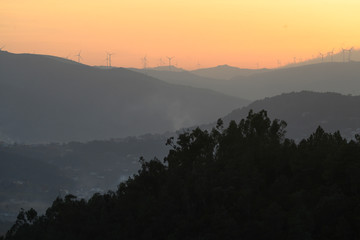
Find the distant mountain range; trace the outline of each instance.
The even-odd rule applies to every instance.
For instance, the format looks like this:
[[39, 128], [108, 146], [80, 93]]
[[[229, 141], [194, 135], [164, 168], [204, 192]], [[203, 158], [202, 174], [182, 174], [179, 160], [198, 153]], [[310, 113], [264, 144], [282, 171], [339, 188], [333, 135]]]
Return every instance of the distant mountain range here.
[[285, 93], [304, 90], [322, 92], [338, 92], [344, 94], [351, 94], [356, 95], [360, 94], [360, 62], [324, 62], [320, 63], [293, 67], [274, 69], [260, 69], [256, 70], [242, 69], [226, 66], [220, 66], [213, 68], [190, 71], [183, 71], [153, 70], [149, 69], [145, 70], [141, 69], [136, 70], [143, 73], [170, 83], [209, 89], [232, 96], [253, 100], [261, 99], [266, 97], [270, 97]]
[[226, 83], [221, 90], [219, 89], [220, 92], [226, 92], [231, 95], [236, 96], [234, 95], [242, 96], [249, 99], [260, 99], [265, 97], [269, 97], [289, 92], [306, 90], [320, 92], [335, 92], [343, 94], [347, 94], [360, 95], [360, 62], [332, 62], [334, 63], [328, 62], [291, 68], [277, 69], [267, 72], [254, 74], [247, 77], [236, 77]]
[[0, 119], [0, 139], [4, 141], [37, 142], [82, 141], [139, 135], [147, 133], [159, 133], [167, 131], [173, 131], [183, 127], [209, 122], [214, 118], [219, 117], [235, 108], [246, 105], [249, 101], [239, 98], [229, 96], [209, 90], [171, 84], [140, 73], [121, 68], [103, 69], [88, 66], [64, 59], [50, 56], [27, 54], [14, 54], [2, 51], [0, 55], [0, 105], [2, 112]]
[[220, 65], [215, 67], [209, 68], [203, 68], [195, 70], [189, 71], [192, 73], [199, 76], [207, 78], [212, 78], [216, 79], [227, 80], [240, 76], [249, 76], [255, 73], [260, 73], [270, 71], [270, 69], [249, 69], [239, 68], [227, 65]]
[[266, 72], [271, 70], [269, 69], [252, 69], [240, 68], [231, 66], [224, 64], [226, 65], [219, 65], [214, 67], [206, 68], [201, 68], [193, 70], [187, 70], [173, 66], [174, 65], [168, 66], [161, 66], [150, 68], [143, 69], [131, 68], [128, 69], [144, 73], [150, 72], [151, 73], [155, 71], [160, 72], [187, 72], [202, 78], [208, 79], [227, 80], [240, 76], [248, 76], [257, 73]]
[[239, 97], [239, 94], [233, 92], [235, 89], [229, 89], [233, 84], [230, 80], [235, 77], [247, 77], [253, 74], [266, 72], [272, 70], [266, 69], [244, 69], [233, 67], [227, 65], [223, 65], [212, 68], [207, 68], [190, 71], [174, 68], [162, 67], [143, 69], [139, 69], [131, 68], [128, 70], [136, 71], [172, 84], [176, 84], [180, 85], [213, 90], [225, 94], [234, 96]]
[[[347, 51], [343, 52], [341, 47], [340, 49], [335, 50], [335, 49], [330, 50], [326, 52], [324, 51], [320, 53], [316, 56], [314, 56], [310, 59], [306, 59], [298, 58], [295, 57], [293, 62], [289, 62], [281, 67], [282, 68], [295, 67], [306, 65], [321, 63], [332, 62], [339, 62], [337, 63], [343, 62], [360, 61], [360, 49], [357, 49], [353, 48], [350, 55], [350, 59], [349, 56], [349, 52]], [[349, 48], [344, 49], [348, 50], [352, 47], [347, 47]], [[323, 56], [320, 55], [323, 54]]]
[[149, 69], [135, 69], [131, 68], [128, 70], [139, 72], [146, 75], [154, 78], [159, 79], [168, 83], [199, 88], [208, 89], [219, 92], [216, 88], [221, 85], [224, 80], [212, 78], [208, 78], [203, 76], [196, 75], [190, 71], [171, 71], [164, 69], [165, 70]]

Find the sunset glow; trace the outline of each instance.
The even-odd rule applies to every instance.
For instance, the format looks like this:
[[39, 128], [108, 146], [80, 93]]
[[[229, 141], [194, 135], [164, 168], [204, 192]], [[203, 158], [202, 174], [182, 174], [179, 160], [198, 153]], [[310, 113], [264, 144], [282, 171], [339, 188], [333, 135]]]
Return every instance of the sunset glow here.
[[0, 0], [0, 47], [5, 45], [5, 50], [17, 53], [33, 53], [54, 55], [75, 60], [75, 56], [81, 50], [83, 63], [91, 65], [105, 65], [106, 51], [113, 52], [112, 65], [122, 67], [142, 67], [141, 57], [147, 56], [149, 67], [167, 64], [165, 56], [175, 56], [173, 63], [182, 68], [189, 69], [200, 67], [208, 67], [224, 64], [245, 68], [268, 67], [276, 67], [279, 60], [283, 65], [295, 58], [307, 59], [318, 56], [319, 52], [328, 52], [334, 48], [336, 53], [341, 48], [360, 47], [360, 14], [360, 1], [356, 0], [255, 0], [251, 1], [235, 0], [151, 0], [103, 0]]

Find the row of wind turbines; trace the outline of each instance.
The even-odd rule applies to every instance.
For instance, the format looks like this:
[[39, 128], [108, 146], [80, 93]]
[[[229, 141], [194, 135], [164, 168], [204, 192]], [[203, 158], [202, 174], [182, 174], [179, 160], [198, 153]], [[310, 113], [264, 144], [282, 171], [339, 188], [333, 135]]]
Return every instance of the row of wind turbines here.
[[[106, 52], [106, 68], [110, 68], [112, 67], [111, 60], [112, 55], [116, 54], [112, 52]], [[143, 65], [143, 69], [147, 69], [148, 61], [146, 54], [141, 60]], [[77, 62], [80, 63], [83, 58], [81, 55], [81, 51], [79, 51], [78, 54], [77, 54], [73, 56], [77, 57]], [[169, 57], [167, 55], [166, 59], [167, 57], [169, 65], [169, 70], [171, 70], [172, 63], [171, 63], [175, 56]], [[164, 63], [160, 57], [160, 65]], [[69, 56], [66, 57], [69, 58]]]
[[[338, 53], [342, 52], [343, 58], [343, 62], [347, 61], [346, 60], [346, 52], [348, 53], [348, 57], [347, 59], [349, 63], [351, 60], [351, 53], [354, 49], [354, 47], [350, 47], [352, 48], [346, 49], [342, 48], [340, 52], [338, 52]], [[324, 61], [324, 57], [327, 56], [325, 57], [329, 57], [331, 58], [331, 62], [333, 62], [334, 50], [333, 48], [331, 52], [327, 52], [326, 55], [325, 54], [320, 52], [319, 55], [321, 56], [321, 60], [322, 62]]]
[[[148, 60], [146, 55], [140, 60], [142, 60], [143, 68], [144, 69], [146, 70], [148, 65]], [[169, 70], [171, 70], [172, 62], [171, 64], [172, 60], [176, 57], [175, 56], [169, 57], [167, 55], [166, 59], [167, 57], [168, 61]], [[160, 62], [159, 66], [163, 66], [164, 64], [164, 60], [163, 62], [162, 58], [160, 58]]]
[[[113, 54], [114, 56], [114, 53], [106, 52], [106, 66], [107, 68], [111, 68], [112, 67], [111, 62], [111, 58]], [[81, 55], [81, 50], [78, 52], [79, 53], [73, 56], [77, 57], [77, 62], [80, 63], [82, 62], [80, 61], [84, 58]], [[69, 55], [65, 58], [69, 59]]]
[[[331, 51], [327, 52], [319, 52], [318, 58], [321, 58], [321, 62], [324, 62], [325, 57], [326, 58], [330, 58], [330, 62], [334, 62], [334, 55], [337, 54], [342, 53], [342, 58], [343, 62], [351, 62], [351, 56], [352, 52], [354, 49], [354, 47], [353, 47], [346, 49], [347, 48], [342, 48], [336, 53], [334, 53], [334, 47]], [[112, 66], [112, 56], [116, 53], [110, 52], [106, 52], [106, 68], [111, 68]], [[147, 70], [149, 60], [148, 59], [146, 55], [142, 58], [141, 58], [143, 69]], [[171, 70], [172, 64], [172, 60], [176, 57], [174, 56], [166, 56], [168, 63], [169, 70]], [[289, 62], [288, 64], [297, 64], [303, 62], [301, 58], [293, 57], [293, 63]], [[82, 55], [81, 54], [81, 50], [73, 57], [77, 57], [77, 62], [80, 63], [83, 59]], [[165, 62], [160, 57], [160, 64], [157, 66], [165, 66]], [[277, 64], [280, 68], [282, 64], [280, 60], [277, 60]], [[0, 47], [0, 51], [4, 51], [5, 45], [4, 45]], [[65, 58], [69, 59], [70, 54]], [[257, 63], [257, 68], [259, 68], [259, 63]], [[311, 59], [309, 59], [305, 61], [311, 61]], [[200, 66], [199, 62], [198, 64], [198, 68]], [[314, 56], [312, 60], [316, 60], [314, 59]]]
[[[347, 49], [343, 48], [342, 48], [338, 51], [340, 52], [334, 53], [334, 47], [331, 51], [327, 52], [319, 52], [318, 58], [321, 58], [321, 62], [324, 62], [325, 58], [330, 58], [330, 62], [333, 62], [334, 60], [334, 55], [337, 54], [342, 53], [343, 62], [351, 62], [351, 54], [354, 49], [354, 47], [352, 47]], [[293, 61], [292, 64], [295, 64], [303, 62], [301, 58], [297, 59], [296, 57], [293, 57]], [[282, 65], [281, 64], [281, 63], [278, 59], [278, 66]], [[313, 59], [311, 60], [317, 59], [313, 57]], [[298, 60], [300, 61], [297, 61]]]

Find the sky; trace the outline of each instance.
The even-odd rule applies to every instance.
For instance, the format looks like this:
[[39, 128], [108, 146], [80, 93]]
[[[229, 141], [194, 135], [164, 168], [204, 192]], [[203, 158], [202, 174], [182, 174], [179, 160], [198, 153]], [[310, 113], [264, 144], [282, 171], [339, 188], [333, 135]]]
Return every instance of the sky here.
[[4, 50], [16, 53], [26, 53], [47, 54], [77, 60], [76, 56], [81, 50], [82, 62], [89, 65], [106, 65], [106, 51], [113, 53], [111, 65], [121, 67], [143, 67], [143, 57], [147, 57], [147, 67], [154, 67], [168, 64], [168, 57], [173, 57], [172, 64], [185, 69], [203, 68], [226, 64], [243, 68], [270, 68], [289, 63], [296, 57], [297, 61], [318, 57], [319, 52], [340, 51], [341, 48], [360, 47], [360, 1], [354, 0], [205, 0], [0, 0], [0, 47], [4, 46]]

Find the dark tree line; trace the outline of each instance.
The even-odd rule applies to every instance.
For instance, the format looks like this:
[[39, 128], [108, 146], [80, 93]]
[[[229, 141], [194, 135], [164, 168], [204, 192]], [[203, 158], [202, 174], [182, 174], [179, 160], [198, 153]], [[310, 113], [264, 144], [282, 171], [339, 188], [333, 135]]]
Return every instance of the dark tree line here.
[[343, 138], [338, 131], [332, 134], [323, 131], [320, 127], [308, 138], [297, 144], [293, 141], [284, 138], [286, 123], [278, 120], [271, 121], [265, 111], [254, 113], [250, 111], [249, 116], [238, 123], [232, 122], [225, 129], [220, 119], [216, 128], [209, 132], [198, 129], [180, 134], [177, 140], [169, 139], [167, 143], [173, 148], [163, 162], [155, 159], [148, 162], [141, 158], [142, 166], [138, 173], [124, 183], [120, 184], [117, 191], [104, 194], [96, 194], [87, 201], [68, 194], [65, 198], [57, 198], [43, 216], [38, 216], [35, 210], [21, 211], [16, 222], [6, 235], [4, 239], [144, 239], [360, 239], [360, 136], [350, 142]]

